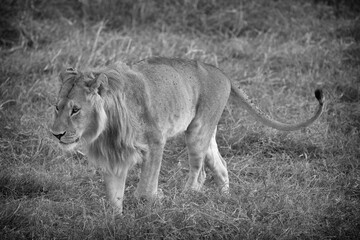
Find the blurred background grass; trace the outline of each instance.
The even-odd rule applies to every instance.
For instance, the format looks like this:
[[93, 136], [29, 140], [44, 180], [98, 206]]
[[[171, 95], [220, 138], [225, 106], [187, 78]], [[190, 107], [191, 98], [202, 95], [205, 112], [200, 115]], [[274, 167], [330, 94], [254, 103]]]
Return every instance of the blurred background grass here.
[[[360, 38], [359, 1], [325, 0], [282, 1], [268, 0], [213, 0], [177, 1], [83, 0], [79, 1], [59, 0], [3, 0], [0, 10], [0, 239], [122, 239], [126, 238], [171, 239], [358, 239], [360, 226], [359, 129], [360, 125], [359, 64]], [[47, 126], [52, 117], [53, 105], [58, 89], [57, 77], [60, 71], [70, 66], [82, 69], [105, 65], [118, 60], [131, 63], [155, 55], [196, 59], [218, 66], [256, 101], [266, 111], [280, 121], [293, 122], [306, 119], [317, 106], [312, 92], [319, 87], [324, 89], [328, 101], [326, 111], [320, 120], [310, 127], [301, 131], [284, 133], [267, 128], [257, 123], [243, 111], [230, 104], [226, 109], [219, 124], [217, 139], [221, 152], [228, 164], [232, 196], [226, 197], [217, 194], [210, 172], [203, 191], [198, 193], [181, 194], [187, 176], [186, 151], [181, 136], [167, 143], [159, 184], [165, 194], [164, 200], [151, 208], [135, 200], [132, 194], [138, 178], [138, 168], [133, 169], [127, 183], [124, 217], [115, 217], [106, 200], [101, 174], [91, 166], [87, 166], [86, 158], [80, 155], [64, 153], [48, 138]]]

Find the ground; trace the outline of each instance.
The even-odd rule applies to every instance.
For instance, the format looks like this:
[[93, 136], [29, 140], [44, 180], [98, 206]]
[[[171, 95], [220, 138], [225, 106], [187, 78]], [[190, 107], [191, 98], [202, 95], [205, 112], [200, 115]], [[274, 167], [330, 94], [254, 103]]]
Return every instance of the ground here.
[[[355, 1], [305, 1], [231, 0], [166, 1], [154, 0], [93, 1], [45, 0], [15, 1], [7, 0], [1, 5], [0, 94], [0, 239], [269, 239], [357, 239], [360, 227], [360, 37], [359, 4]], [[196, 59], [218, 66], [263, 109], [278, 120], [289, 123], [307, 119], [318, 105], [312, 92], [317, 88], [323, 88], [327, 101], [325, 112], [317, 122], [304, 130], [293, 132], [279, 132], [256, 123], [244, 110], [229, 103], [219, 123], [217, 139], [220, 151], [227, 163], [230, 181], [230, 196], [224, 196], [218, 193], [210, 172], [202, 192], [182, 194], [188, 170], [183, 135], [171, 140], [166, 146], [159, 184], [165, 197], [151, 206], [135, 199], [133, 195], [138, 178], [139, 168], [134, 168], [128, 177], [123, 216], [115, 215], [105, 196], [105, 187], [99, 170], [88, 164], [86, 157], [80, 154], [63, 152], [50, 138], [48, 127], [54, 111], [54, 102], [58, 89], [58, 73], [67, 67], [85, 68], [103, 66], [118, 60], [131, 63], [152, 56], [163, 56]]]

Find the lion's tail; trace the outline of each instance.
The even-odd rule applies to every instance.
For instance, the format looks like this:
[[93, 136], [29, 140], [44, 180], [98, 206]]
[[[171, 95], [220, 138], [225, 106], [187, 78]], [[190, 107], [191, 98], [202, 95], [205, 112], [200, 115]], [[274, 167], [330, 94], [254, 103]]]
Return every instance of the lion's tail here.
[[249, 98], [244, 91], [241, 90], [232, 84], [231, 89], [231, 96], [235, 99], [237, 104], [239, 104], [245, 108], [255, 119], [267, 126], [280, 130], [287, 131], [294, 131], [308, 126], [318, 119], [322, 113], [324, 105], [324, 98], [322, 90], [320, 89], [315, 90], [315, 96], [319, 103], [318, 108], [315, 114], [309, 119], [305, 121], [300, 123], [290, 124], [282, 123], [273, 119], [257, 107]]

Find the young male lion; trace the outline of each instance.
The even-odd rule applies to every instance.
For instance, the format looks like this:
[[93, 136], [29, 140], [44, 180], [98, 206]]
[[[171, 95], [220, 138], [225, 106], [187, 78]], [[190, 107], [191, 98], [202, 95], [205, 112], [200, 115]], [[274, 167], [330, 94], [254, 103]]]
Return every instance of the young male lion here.
[[323, 105], [323, 95], [321, 90], [316, 90], [315, 95], [319, 103], [318, 109], [313, 117], [302, 123], [290, 125], [278, 122], [271, 119], [254, 105], [248, 98], [244, 92], [235, 87], [231, 81], [216, 67], [196, 61], [179, 59], [157, 58], [151, 58], [139, 62], [130, 67], [124, 64], [119, 63], [101, 70], [89, 72], [81, 72], [71, 68], [60, 74], [61, 86], [56, 107], [54, 122], [50, 130], [63, 148], [69, 150], [75, 148], [80, 142], [90, 161], [104, 169], [104, 178], [110, 200], [121, 213], [126, 178], [129, 168], [142, 159], [141, 176], [135, 193], [137, 197], [143, 196], [150, 199], [156, 197], [158, 190], [158, 180], [163, 151], [166, 140], [184, 131], [188, 151], [190, 170], [185, 189], [199, 190], [205, 179], [205, 166], [209, 167], [214, 173], [216, 181], [221, 191], [228, 192], [229, 182], [226, 164], [219, 152], [215, 138], [218, 121], [230, 96], [234, 98], [235, 102], [244, 108], [257, 120], [268, 126], [281, 130], [290, 131], [308, 126], [321, 116]]

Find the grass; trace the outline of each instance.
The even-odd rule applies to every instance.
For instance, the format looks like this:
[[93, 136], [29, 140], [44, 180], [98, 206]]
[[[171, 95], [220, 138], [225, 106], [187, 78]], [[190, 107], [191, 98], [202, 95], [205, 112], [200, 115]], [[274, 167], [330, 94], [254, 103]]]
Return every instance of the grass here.
[[[204, 1], [81, 1], [5, 1], [2, 8], [0, 72], [0, 239], [273, 239], [356, 239], [360, 233], [360, 114], [359, 55], [360, 23], [357, 15], [359, 7], [355, 0], [348, 6], [338, 1], [308, 1]], [[136, 200], [133, 195], [138, 178], [139, 168], [132, 169], [127, 182], [124, 216], [115, 216], [106, 198], [101, 173], [87, 163], [86, 157], [76, 154], [62, 152], [49, 137], [47, 126], [51, 122], [54, 100], [58, 90], [58, 73], [67, 66], [74, 66], [81, 68], [102, 66], [117, 60], [132, 62], [155, 55], [190, 58], [213, 64], [222, 69], [264, 109], [281, 121], [294, 122], [306, 119], [317, 106], [312, 92], [319, 87], [324, 89], [327, 100], [326, 110], [321, 119], [307, 129], [289, 133], [279, 132], [256, 123], [246, 112], [230, 104], [226, 109], [219, 124], [217, 140], [220, 150], [228, 165], [231, 192], [230, 196], [222, 196], [217, 192], [210, 171], [202, 192], [182, 194], [187, 174], [185, 145], [181, 136], [168, 142], [164, 156], [159, 184], [165, 195], [164, 199], [150, 207]]]

